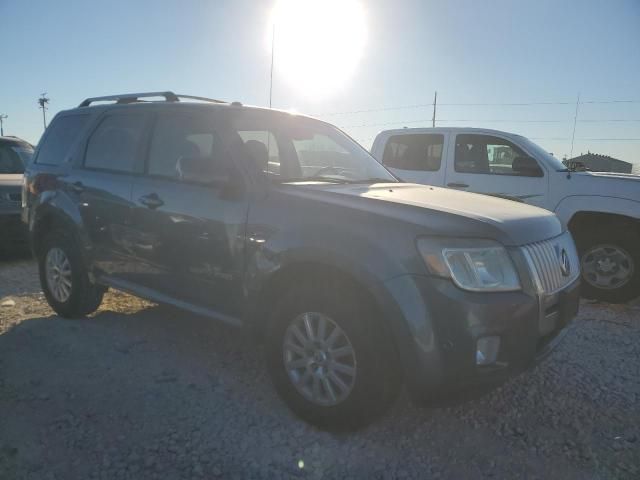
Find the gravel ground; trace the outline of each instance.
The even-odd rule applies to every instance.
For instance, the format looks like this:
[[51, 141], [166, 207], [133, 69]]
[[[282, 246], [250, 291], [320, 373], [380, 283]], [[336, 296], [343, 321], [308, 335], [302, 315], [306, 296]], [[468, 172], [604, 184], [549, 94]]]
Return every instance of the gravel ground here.
[[414, 407], [403, 394], [391, 413], [361, 432], [337, 435], [321, 432], [294, 418], [277, 398], [266, 375], [260, 350], [245, 334], [186, 313], [158, 306], [118, 293], [108, 293], [100, 310], [89, 319], [72, 321], [55, 317], [39, 291], [35, 265], [30, 259], [0, 262], [0, 457], [0, 479], [13, 479], [350, 478], [485, 478], [640, 479], [640, 306], [583, 305], [563, 344], [545, 362], [483, 398], [451, 408]]

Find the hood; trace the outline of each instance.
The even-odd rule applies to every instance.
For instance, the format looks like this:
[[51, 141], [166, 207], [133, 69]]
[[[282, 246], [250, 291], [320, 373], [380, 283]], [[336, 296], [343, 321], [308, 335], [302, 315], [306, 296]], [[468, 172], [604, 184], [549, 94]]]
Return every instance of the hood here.
[[402, 221], [418, 226], [421, 234], [455, 237], [466, 237], [495, 239], [506, 245], [520, 245], [554, 237], [562, 233], [562, 225], [552, 212], [536, 207], [495, 197], [418, 184], [396, 183], [365, 185], [340, 185], [319, 183], [286, 186], [286, 190], [289, 194], [323, 201], [391, 218], [395, 221]]
[[628, 173], [606, 172], [574, 172], [574, 174], [586, 174], [590, 176], [598, 177], [613, 178], [628, 180], [635, 181], [640, 181], [640, 175]]
[[[594, 194], [631, 200], [640, 201], [640, 175], [609, 172], [573, 172], [571, 175], [571, 181], [567, 185], [574, 194]], [[575, 186], [571, 187], [571, 182], [575, 182]]]

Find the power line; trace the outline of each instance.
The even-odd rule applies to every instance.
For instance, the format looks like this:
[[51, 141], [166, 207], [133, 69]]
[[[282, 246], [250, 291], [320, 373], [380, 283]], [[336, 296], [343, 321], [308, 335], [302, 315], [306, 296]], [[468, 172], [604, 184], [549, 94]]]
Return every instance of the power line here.
[[585, 141], [640, 141], [640, 138], [578, 138], [578, 140]]
[[[498, 123], [568, 123], [572, 121], [568, 119], [563, 120], [553, 119], [500, 119], [438, 119], [438, 122], [475, 122]], [[358, 128], [407, 124], [420, 123], [424, 123], [432, 121], [432, 119], [420, 119], [416, 120], [406, 120], [378, 123], [362, 124], [342, 126], [340, 128]], [[605, 119], [601, 120], [595, 119], [587, 119], [585, 120], [577, 120], [578, 123], [585, 122], [591, 123], [622, 122], [640, 122], [640, 119]]]
[[[438, 106], [525, 106], [548, 105], [575, 105], [575, 101], [556, 101], [548, 102], [497, 102], [493, 103], [489, 102], [473, 102], [469, 103], [457, 102], [446, 103], [438, 102]], [[433, 107], [433, 102], [426, 104], [416, 104], [393, 106], [359, 110], [319, 113], [311, 114], [317, 116], [333, 116], [351, 114], [367, 113], [387, 111]], [[640, 100], [592, 100], [588, 101], [581, 101], [582, 104], [631, 104], [640, 103]]]

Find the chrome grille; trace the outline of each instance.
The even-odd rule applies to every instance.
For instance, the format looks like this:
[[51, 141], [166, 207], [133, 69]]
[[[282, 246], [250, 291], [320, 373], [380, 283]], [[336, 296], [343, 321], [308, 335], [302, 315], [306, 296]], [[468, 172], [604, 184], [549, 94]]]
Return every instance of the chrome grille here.
[[[580, 264], [576, 248], [571, 235], [567, 232], [555, 238], [526, 245], [522, 248], [531, 270], [537, 287], [540, 292], [550, 294], [559, 290], [568, 284], [573, 282], [580, 274]], [[565, 252], [566, 258], [569, 268], [568, 273], [563, 271], [563, 251]]]

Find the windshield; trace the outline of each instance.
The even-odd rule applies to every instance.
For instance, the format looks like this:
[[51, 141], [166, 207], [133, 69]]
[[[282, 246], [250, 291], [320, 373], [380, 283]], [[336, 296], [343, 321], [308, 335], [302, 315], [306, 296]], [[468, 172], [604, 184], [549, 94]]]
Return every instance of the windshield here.
[[279, 112], [252, 110], [240, 110], [233, 113], [233, 128], [240, 138], [246, 154], [274, 181], [282, 183], [289, 182], [317, 181], [338, 183], [397, 182], [395, 178], [362, 147], [336, 128], [322, 122], [307, 118]]
[[525, 149], [532, 153], [534, 157], [539, 159], [543, 159], [550, 167], [557, 171], [564, 171], [568, 168], [558, 159], [549, 153], [544, 149], [535, 143], [525, 137], [519, 137], [520, 142]]
[[24, 173], [24, 169], [30, 160], [33, 154], [33, 150], [30, 146], [14, 145], [8, 145], [0, 145], [0, 174], [20, 174]]

